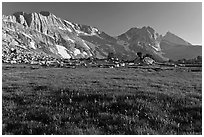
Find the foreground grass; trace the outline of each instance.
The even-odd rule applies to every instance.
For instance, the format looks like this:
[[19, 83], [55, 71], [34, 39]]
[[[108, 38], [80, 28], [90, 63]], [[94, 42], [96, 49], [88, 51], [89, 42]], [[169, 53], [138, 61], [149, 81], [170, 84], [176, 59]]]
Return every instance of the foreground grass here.
[[2, 96], [3, 100], [2, 105], [3, 119], [3, 134], [202, 134], [202, 109], [201, 72], [188, 72], [180, 69], [159, 71], [144, 69], [120, 69], [88, 68], [67, 69], [57, 68], [47, 68], [31, 69], [30, 66], [9, 66], [5, 65], [3, 68], [3, 85]]

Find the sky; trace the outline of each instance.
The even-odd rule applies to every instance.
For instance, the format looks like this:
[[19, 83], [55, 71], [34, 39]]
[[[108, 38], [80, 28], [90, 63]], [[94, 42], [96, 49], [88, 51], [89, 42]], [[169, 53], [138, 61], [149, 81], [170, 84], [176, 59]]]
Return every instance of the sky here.
[[98, 2], [94, 3], [88, 2], [33, 2], [22, 3], [8, 2], [2, 2], [2, 14], [6, 15], [10, 15], [16, 12], [21, 11], [28, 13], [44, 11], [48, 11], [63, 19], [65, 19], [71, 22], [97, 27], [99, 30], [103, 31], [112, 36], [117, 36], [125, 32], [133, 27], [138, 27], [149, 26], [153, 28], [160, 34], [165, 35], [168, 30], [192, 44], [198, 45], [202, 45], [202, 3], [200, 2], [152, 2], [143, 2], [145, 3], [137, 2]]

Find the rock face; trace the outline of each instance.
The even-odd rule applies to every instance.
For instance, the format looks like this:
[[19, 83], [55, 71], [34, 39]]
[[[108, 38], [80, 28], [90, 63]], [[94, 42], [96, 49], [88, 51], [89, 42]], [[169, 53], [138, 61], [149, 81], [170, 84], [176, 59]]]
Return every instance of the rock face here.
[[[11, 16], [3, 16], [3, 40], [5, 45], [17, 46], [18, 47], [23, 47], [28, 50], [38, 50], [46, 53], [47, 54], [65, 58], [69, 58], [86, 57], [93, 56], [93, 51], [87, 44], [84, 40], [78, 37], [78, 34], [81, 32], [79, 24], [73, 24], [67, 21], [62, 20], [54, 15], [48, 12], [44, 12], [27, 14], [23, 12], [18, 12]], [[90, 33], [95, 33], [94, 31]]]
[[153, 57], [157, 60], [169, 60], [163, 56], [161, 50], [160, 46], [160, 42], [162, 38], [162, 36], [157, 33], [156, 33], [154, 29], [148, 26], [149, 27], [137, 28], [132, 28], [125, 33], [118, 36], [118, 39], [125, 42], [126, 43], [130, 44], [128, 45], [129, 49], [135, 52], [141, 52], [144, 54], [149, 54], [153, 55]]
[[18, 12], [8, 16], [3, 15], [2, 20], [2, 47], [4, 54], [8, 53], [10, 48], [15, 48], [19, 52], [41, 54], [49, 56], [56, 58], [87, 58], [91, 57], [102, 58], [106, 58], [110, 52], [119, 58], [124, 60], [129, 59], [129, 60], [133, 59], [137, 56], [136, 52], [141, 52], [144, 54], [151, 54], [155, 59], [159, 61], [163, 61], [168, 60], [169, 57], [164, 54], [167, 51], [162, 49], [161, 42], [165, 45], [165, 50], [167, 44], [172, 45], [172, 40], [174, 45], [183, 43], [179, 38], [175, 40], [174, 36], [168, 34], [163, 37], [157, 33], [156, 33], [154, 29], [150, 27], [136, 28], [132, 28], [125, 33], [120, 35], [116, 37], [112, 37], [94, 27], [72, 23], [66, 20], [61, 19], [49, 12], [43, 11], [39, 13], [32, 13], [28, 14], [23, 12]]

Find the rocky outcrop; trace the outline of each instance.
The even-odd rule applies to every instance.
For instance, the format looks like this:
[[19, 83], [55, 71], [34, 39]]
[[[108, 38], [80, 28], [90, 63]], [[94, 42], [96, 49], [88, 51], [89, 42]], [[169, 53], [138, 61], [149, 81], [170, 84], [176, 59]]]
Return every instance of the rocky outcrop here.
[[[62, 20], [54, 15], [48, 12], [44, 12], [27, 14], [23, 12], [18, 12], [13, 14], [13, 16], [3, 16], [3, 40], [8, 43], [10, 44], [11, 40], [18, 42], [18, 46], [22, 46], [28, 49], [40, 50], [46, 53], [51, 55], [55, 55], [59, 57], [68, 57], [72, 58], [83, 57], [88, 57], [93, 56], [92, 51], [84, 40], [78, 37], [78, 35], [77, 31], [80, 32], [81, 28], [77, 28], [77, 24], [73, 24], [67, 21]], [[65, 47], [66, 50], [59, 50], [58, 45]], [[63, 55], [67, 53], [67, 56], [62, 56], [62, 51]]]

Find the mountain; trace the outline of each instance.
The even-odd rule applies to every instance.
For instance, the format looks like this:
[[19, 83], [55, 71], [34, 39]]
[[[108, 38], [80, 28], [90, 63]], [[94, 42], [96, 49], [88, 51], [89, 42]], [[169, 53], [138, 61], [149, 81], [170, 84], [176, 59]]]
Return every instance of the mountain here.
[[[186, 57], [191, 57], [196, 55], [200, 55], [201, 50], [197, 51], [202, 46], [193, 46], [189, 43], [183, 40], [177, 36], [169, 32], [164, 36], [158, 34], [153, 28], [149, 27], [136, 28], [132, 28], [126, 32], [118, 36], [114, 37], [110, 36], [104, 32], [95, 27], [70, 22], [66, 20], [61, 19], [57, 17], [53, 14], [47, 11], [43, 11], [39, 13], [32, 13], [28, 14], [24, 12], [17, 12], [12, 15], [7, 16], [3, 15], [2, 20], [2, 49], [6, 54], [10, 48], [14, 48], [22, 52], [29, 53], [36, 53], [40, 54], [47, 55], [57, 58], [86, 58], [90, 57], [101, 58], [106, 58], [109, 53], [114, 53], [118, 58], [126, 60], [131, 60], [137, 58], [137, 52], [141, 52], [144, 54], [151, 54], [154, 59], [160, 61], [166, 61], [169, 59], [181, 58]], [[177, 52], [175, 56], [173, 55], [175, 48]], [[183, 52], [185, 48], [186, 52], [184, 54]], [[192, 48], [194, 50], [191, 52]], [[192, 52], [195, 50], [197, 52]]]
[[190, 45], [188, 46], [193, 45], [179, 37], [172, 33], [168, 31], [165, 35], [162, 40], [164, 42], [170, 43], [172, 45]]
[[136, 28], [132, 28], [126, 32], [118, 36], [117, 38], [120, 43], [126, 43], [128, 48], [132, 51], [137, 52], [141, 52], [144, 54], [149, 54], [153, 55], [154, 59], [159, 60], [168, 60], [168, 59], [164, 57], [160, 47], [160, 42], [162, 38], [162, 36], [157, 33], [156, 33], [154, 29], [148, 26], [149, 27]]
[[165, 53], [164, 56], [168, 58], [173, 60], [186, 59], [191, 59], [195, 58], [199, 55], [200, 56], [202, 56], [202, 47], [198, 45], [193, 45], [177, 36], [176, 35], [171, 33], [172, 32], [167, 32], [163, 38], [162, 39], [160, 43], [160, 47], [161, 47], [163, 53]]

